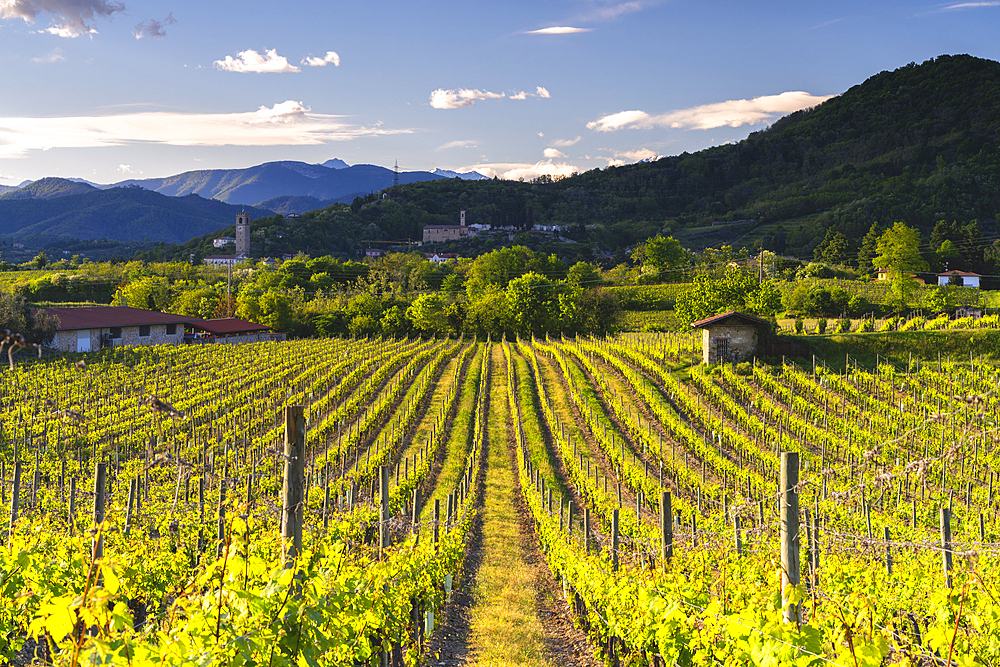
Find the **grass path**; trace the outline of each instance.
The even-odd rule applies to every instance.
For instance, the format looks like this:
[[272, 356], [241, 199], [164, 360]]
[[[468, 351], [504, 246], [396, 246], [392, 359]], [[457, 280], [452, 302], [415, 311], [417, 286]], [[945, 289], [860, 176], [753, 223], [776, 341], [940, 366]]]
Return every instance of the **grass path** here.
[[573, 626], [565, 603], [540, 551], [519, 492], [519, 486], [514, 474], [512, 452], [512, 428], [509, 415], [504, 355], [499, 345], [494, 345], [491, 352], [491, 376], [489, 400], [487, 455], [483, 499], [477, 526], [466, 557], [467, 570], [456, 590], [456, 606], [448, 611], [448, 621], [438, 644], [431, 649], [430, 664], [437, 666], [480, 665], [495, 667], [594, 667], [593, 655], [584, 634]]
[[[517, 481], [510, 466], [506, 383], [494, 381], [490, 398], [489, 433], [490, 441], [483, 516], [482, 561], [473, 583], [473, 599], [470, 640], [473, 665], [507, 665], [546, 666], [555, 664], [546, 658], [544, 629], [535, 609], [535, 569], [526, 565], [520, 537], [520, 524], [516, 509]], [[495, 346], [493, 358], [495, 379], [503, 378], [503, 353]]]

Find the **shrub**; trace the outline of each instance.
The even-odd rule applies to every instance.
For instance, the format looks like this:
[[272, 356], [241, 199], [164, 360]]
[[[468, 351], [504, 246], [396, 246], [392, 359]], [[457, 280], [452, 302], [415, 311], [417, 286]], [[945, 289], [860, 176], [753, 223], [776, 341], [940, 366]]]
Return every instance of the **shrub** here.
[[822, 318], [817, 321], [817, 334], [825, 334], [828, 322], [825, 318]]
[[835, 327], [834, 333], [849, 333], [851, 328], [851, 320], [847, 318], [837, 320]]
[[861, 321], [857, 331], [860, 333], [865, 333], [874, 331], [875, 327], [874, 319], [869, 318]]
[[896, 330], [901, 320], [899, 316], [886, 318], [878, 329], [879, 332], [885, 332], [892, 331]]
[[937, 330], [947, 328], [950, 322], [950, 319], [948, 315], [944, 314], [926, 322], [925, 326], [925, 330]]
[[794, 330], [796, 334], [802, 334], [804, 330], [804, 320], [800, 317], [795, 319], [794, 326]]
[[951, 329], [964, 328], [970, 328], [973, 326], [974, 320], [972, 317], [966, 317], [962, 318], [956, 319], [948, 323], [947, 328]]
[[923, 329], [926, 322], [926, 318], [917, 316], [910, 319], [905, 322], [899, 327], [899, 331], [915, 331]]
[[872, 309], [872, 305], [866, 297], [856, 294], [850, 297], [847, 304], [847, 312], [852, 315], [856, 316], [860, 316], [871, 311]]

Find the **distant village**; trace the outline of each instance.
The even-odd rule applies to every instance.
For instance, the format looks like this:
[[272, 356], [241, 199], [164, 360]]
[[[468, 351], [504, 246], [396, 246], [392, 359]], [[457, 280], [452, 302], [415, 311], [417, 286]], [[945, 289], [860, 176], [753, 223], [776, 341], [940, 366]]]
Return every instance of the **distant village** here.
[[[404, 244], [395, 242], [387, 248], [379, 248], [369, 247], [359, 251], [359, 255], [367, 257], [379, 257], [392, 250], [406, 248], [411, 245], [419, 247], [431, 244], [440, 244], [466, 240], [479, 235], [503, 235], [512, 241], [515, 234], [524, 230], [514, 226], [495, 226], [488, 224], [466, 224], [466, 211], [460, 210], [458, 225], [427, 225], [423, 228], [422, 240]], [[237, 216], [236, 237], [221, 237], [213, 240], [213, 248], [221, 249], [233, 246], [236, 252], [232, 254], [215, 254], [206, 256], [203, 261], [207, 264], [222, 266], [233, 266], [251, 258], [250, 249], [250, 232], [248, 215], [242, 212]], [[458, 253], [424, 252], [426, 259], [433, 263], [445, 263], [459, 258]], [[531, 231], [546, 235], [557, 235], [565, 229], [563, 225], [550, 224], [533, 226]], [[282, 261], [293, 259], [293, 254], [285, 254], [275, 258], [261, 258], [260, 261], [270, 266], [275, 266]], [[290, 214], [289, 218], [299, 217]]]

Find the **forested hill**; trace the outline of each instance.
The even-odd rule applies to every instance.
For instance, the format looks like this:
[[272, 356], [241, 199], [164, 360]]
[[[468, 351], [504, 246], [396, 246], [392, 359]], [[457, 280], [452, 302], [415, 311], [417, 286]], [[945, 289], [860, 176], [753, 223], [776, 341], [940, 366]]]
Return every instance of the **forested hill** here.
[[256, 216], [270, 214], [271, 210], [232, 205], [194, 195], [170, 197], [138, 187], [122, 187], [103, 190], [61, 179], [44, 179], [0, 197], [0, 235], [29, 241], [33, 238], [70, 237], [83, 240], [110, 239], [123, 242], [150, 240], [177, 243], [232, 225], [238, 212], [246, 209]]
[[454, 218], [458, 209], [465, 209], [470, 222], [593, 224], [605, 226], [582, 236], [603, 244], [628, 243], [664, 228], [672, 232], [712, 221], [753, 219], [761, 223], [786, 222], [812, 215], [813, 239], [801, 239], [798, 251], [808, 251], [821, 240], [824, 229], [834, 227], [853, 239], [862, 237], [874, 221], [883, 223], [902, 220], [928, 231], [938, 220], [979, 221], [984, 231], [991, 230], [1000, 208], [1000, 147], [1000, 63], [963, 55], [942, 57], [878, 74], [815, 108], [794, 113], [738, 143], [627, 166], [591, 171], [555, 182], [516, 183], [440, 181], [411, 184], [392, 189], [393, 199], [406, 208], [420, 211], [413, 219], [430, 217]]

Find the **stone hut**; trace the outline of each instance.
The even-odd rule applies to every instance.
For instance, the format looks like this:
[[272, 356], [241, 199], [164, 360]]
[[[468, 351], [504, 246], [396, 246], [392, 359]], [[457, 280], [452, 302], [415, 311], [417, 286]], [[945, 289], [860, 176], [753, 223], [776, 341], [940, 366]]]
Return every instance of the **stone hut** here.
[[703, 336], [703, 363], [710, 364], [725, 362], [742, 362], [754, 356], [761, 338], [762, 329], [768, 325], [767, 321], [752, 315], [730, 311], [692, 323], [692, 327], [701, 329]]

